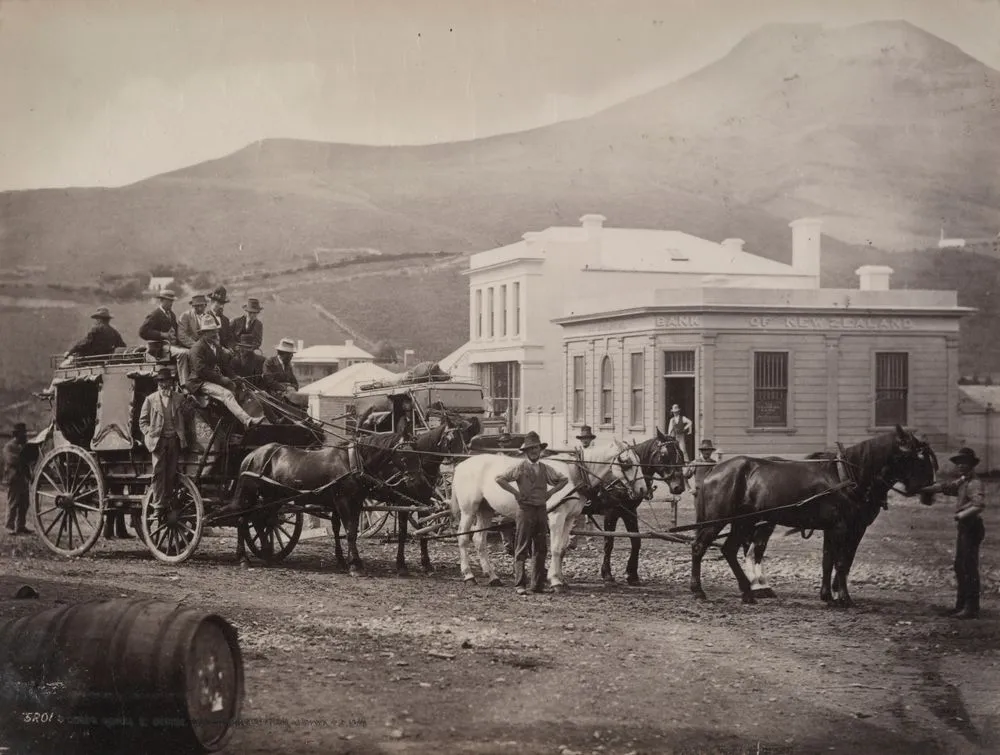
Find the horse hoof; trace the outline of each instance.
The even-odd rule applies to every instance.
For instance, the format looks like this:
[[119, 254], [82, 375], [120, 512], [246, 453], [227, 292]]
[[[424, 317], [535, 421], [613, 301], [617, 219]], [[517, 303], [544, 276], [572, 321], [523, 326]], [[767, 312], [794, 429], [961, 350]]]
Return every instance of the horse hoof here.
[[776, 594], [773, 589], [767, 587], [763, 588], [757, 588], [753, 590], [753, 595], [757, 598], [776, 598]]
[[249, 562], [245, 560], [241, 560], [238, 564], [238, 568], [241, 570], [248, 570], [251, 568]]
[[502, 580], [498, 577], [493, 577], [488, 583], [489, 586], [502, 586], [503, 584]]
[[408, 569], [404, 568], [402, 569], [397, 569], [397, 577], [406, 578], [410, 577], [410, 573]]
[[552, 585], [551, 589], [553, 593], [563, 593], [567, 591], [567, 585], [559, 583], [559, 584]]
[[611, 575], [602, 575], [602, 580], [605, 585], [612, 585], [616, 584], [616, 579]]
[[476, 585], [477, 581], [475, 577], [474, 576], [464, 577], [464, 584], [469, 585]]
[[702, 590], [693, 590], [692, 592], [693, 596], [696, 600], [703, 601], [707, 600], [707, 594]]
[[746, 593], [742, 595], [742, 602], [749, 605], [756, 604], [756, 600], [752, 592], [750, 593]]
[[422, 565], [422, 570], [425, 574], [429, 575], [435, 573], [435, 569], [430, 563]]
[[823, 591], [821, 591], [820, 595], [820, 599], [829, 604], [832, 600], [832, 593]]
[[642, 584], [641, 580], [637, 577], [628, 577], [626, 581], [629, 586], [641, 586]]
[[349, 576], [357, 578], [362, 576], [362, 571], [354, 566], [349, 569]]

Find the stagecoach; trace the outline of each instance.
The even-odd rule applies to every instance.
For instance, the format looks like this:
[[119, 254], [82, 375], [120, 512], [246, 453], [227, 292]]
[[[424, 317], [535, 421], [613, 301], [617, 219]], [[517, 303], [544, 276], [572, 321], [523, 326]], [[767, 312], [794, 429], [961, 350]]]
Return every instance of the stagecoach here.
[[[200, 542], [207, 518], [231, 498], [242, 459], [253, 449], [271, 441], [306, 448], [323, 445], [323, 430], [305, 415], [291, 408], [284, 412], [267, 411], [248, 393], [241, 402], [249, 412], [266, 416], [264, 422], [246, 431], [225, 408], [210, 400], [187, 395], [181, 387], [188, 430], [186, 449], [182, 453], [174, 500], [158, 511], [150, 502], [152, 461], [138, 426], [143, 400], [156, 389], [155, 374], [163, 365], [151, 359], [142, 346], [109, 355], [80, 358], [67, 365], [61, 356], [52, 358], [53, 380], [47, 390], [35, 396], [51, 404], [51, 424], [35, 439], [43, 452], [35, 467], [30, 493], [30, 504], [38, 536], [49, 549], [64, 557], [85, 555], [100, 539], [105, 518], [118, 515], [138, 515], [143, 542], [158, 560], [177, 564], [189, 558]], [[280, 560], [292, 550], [302, 531], [303, 513], [277, 510], [270, 517], [214, 520], [212, 526], [235, 526], [252, 553], [269, 561]]]

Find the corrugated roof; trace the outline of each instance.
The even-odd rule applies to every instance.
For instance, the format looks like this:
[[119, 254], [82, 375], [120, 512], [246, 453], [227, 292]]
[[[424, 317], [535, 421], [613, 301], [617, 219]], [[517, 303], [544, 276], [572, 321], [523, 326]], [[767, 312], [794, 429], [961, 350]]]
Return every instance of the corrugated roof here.
[[292, 362], [329, 361], [334, 361], [344, 359], [373, 359], [374, 356], [353, 344], [345, 344], [341, 345], [318, 345], [307, 347], [296, 353], [292, 358]]
[[393, 373], [377, 365], [367, 362], [354, 364], [301, 388], [299, 392], [309, 395], [316, 395], [336, 397], [348, 397], [353, 396], [356, 383], [360, 381], [383, 380], [392, 377]]

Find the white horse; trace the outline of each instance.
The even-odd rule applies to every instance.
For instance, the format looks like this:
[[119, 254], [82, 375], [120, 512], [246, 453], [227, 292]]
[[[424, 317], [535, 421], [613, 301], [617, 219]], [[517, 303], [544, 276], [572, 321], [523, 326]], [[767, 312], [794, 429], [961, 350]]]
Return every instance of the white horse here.
[[[570, 531], [586, 502], [580, 492], [617, 478], [639, 496], [645, 496], [646, 488], [638, 457], [632, 447], [617, 441], [613, 445], [583, 449], [582, 461], [547, 458], [541, 460], [569, 478], [570, 484], [548, 499], [547, 506], [551, 559], [548, 573], [549, 581], [554, 590], [561, 591], [565, 586], [562, 571], [562, 560], [569, 543]], [[458, 542], [461, 572], [466, 582], [475, 582], [468, 553], [470, 539], [475, 541], [482, 570], [491, 585], [502, 584], [490, 562], [485, 531], [494, 512], [507, 519], [514, 519], [518, 508], [517, 500], [496, 483], [496, 478], [523, 460], [496, 454], [483, 454], [470, 457], [457, 465], [453, 472], [451, 506], [453, 517], [458, 519]]]

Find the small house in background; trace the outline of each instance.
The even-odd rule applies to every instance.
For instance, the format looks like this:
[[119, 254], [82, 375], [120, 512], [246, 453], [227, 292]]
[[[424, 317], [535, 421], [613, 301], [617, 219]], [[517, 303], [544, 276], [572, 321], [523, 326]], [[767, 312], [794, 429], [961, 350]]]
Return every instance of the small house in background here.
[[149, 293], [158, 293], [170, 287], [174, 281], [174, 277], [158, 276], [151, 276], [148, 288]]
[[343, 426], [348, 404], [353, 403], [353, 397], [356, 386], [360, 383], [385, 380], [394, 376], [393, 372], [368, 361], [355, 363], [321, 379], [301, 387], [300, 392], [309, 397], [308, 410], [311, 417]]
[[374, 362], [375, 356], [356, 346], [353, 340], [348, 340], [342, 345], [317, 345], [304, 348], [301, 340], [298, 344], [298, 349], [292, 358], [292, 366], [300, 384], [313, 382], [356, 364]]

